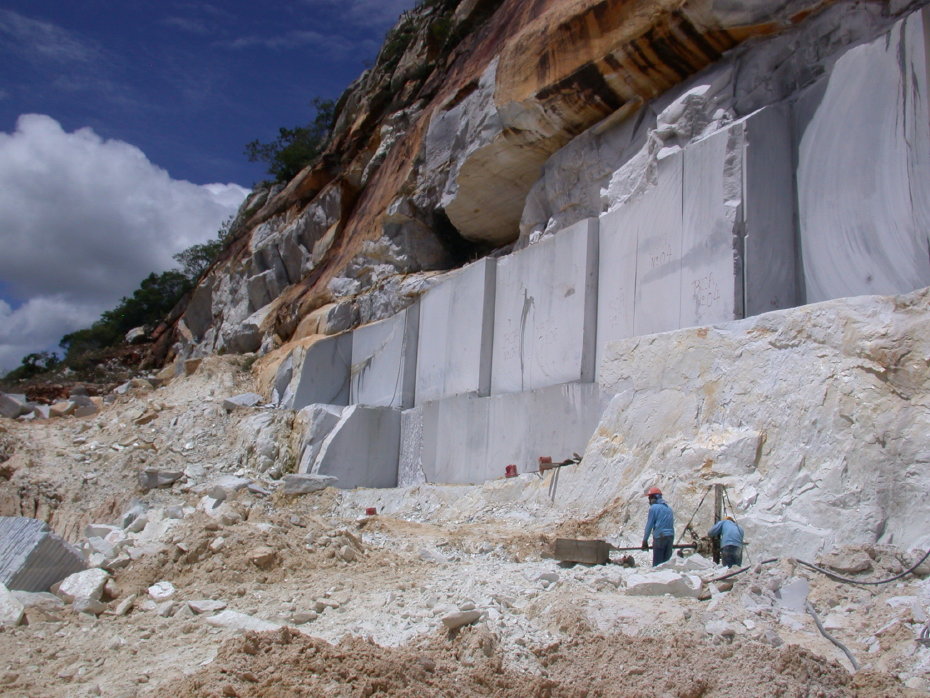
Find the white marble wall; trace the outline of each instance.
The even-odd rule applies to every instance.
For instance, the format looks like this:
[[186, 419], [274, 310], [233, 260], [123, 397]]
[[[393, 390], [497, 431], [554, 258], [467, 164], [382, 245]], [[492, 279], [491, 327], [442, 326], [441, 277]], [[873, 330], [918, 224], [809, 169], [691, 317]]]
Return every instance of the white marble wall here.
[[928, 104], [927, 55], [925, 31], [927, 10], [920, 11], [894, 26], [888, 34], [871, 43], [853, 48], [840, 58], [830, 74], [803, 94], [795, 111], [795, 136], [798, 153], [797, 174], [799, 223], [807, 303], [862, 294], [883, 294], [904, 292], [930, 284], [930, 255], [928, 251], [930, 158]]
[[487, 396], [490, 391], [491, 363], [494, 311], [496, 259], [485, 258], [452, 274], [424, 294], [420, 300], [420, 314], [416, 371], [416, 405], [469, 392]]
[[539, 243], [498, 260], [491, 373], [491, 394], [518, 392], [574, 381], [592, 381], [594, 374], [597, 298], [597, 220], [586, 219]]
[[408, 407], [413, 406], [416, 375], [419, 305], [415, 304], [384, 320], [361, 327], [352, 332], [352, 356], [349, 403], [369, 406]]
[[520, 473], [537, 471], [539, 456], [548, 456], [557, 461], [571, 457], [573, 452], [582, 453], [601, 416], [605, 403], [600, 389], [593, 383], [568, 383], [520, 393], [511, 393], [484, 397], [464, 395], [425, 404], [404, 412], [404, 428], [401, 433], [400, 485], [410, 485], [425, 481], [443, 483], [476, 483], [505, 476], [506, 465], [515, 464]]

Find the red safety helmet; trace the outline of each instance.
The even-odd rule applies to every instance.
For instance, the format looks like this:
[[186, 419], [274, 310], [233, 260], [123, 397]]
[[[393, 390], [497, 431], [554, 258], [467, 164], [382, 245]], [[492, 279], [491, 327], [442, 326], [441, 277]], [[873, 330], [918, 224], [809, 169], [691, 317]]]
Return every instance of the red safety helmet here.
[[656, 495], [662, 496], [662, 491], [657, 487], [653, 486], [647, 490], [646, 495], [648, 497]]

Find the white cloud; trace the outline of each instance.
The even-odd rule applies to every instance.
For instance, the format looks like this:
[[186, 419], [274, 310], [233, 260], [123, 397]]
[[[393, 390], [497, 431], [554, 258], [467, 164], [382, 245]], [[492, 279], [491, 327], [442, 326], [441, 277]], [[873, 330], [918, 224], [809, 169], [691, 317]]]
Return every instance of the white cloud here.
[[167, 172], [151, 163], [140, 149], [124, 142], [102, 139], [88, 128], [68, 133], [51, 117], [33, 114], [20, 116], [13, 134], [0, 133], [0, 280], [7, 295], [28, 301], [14, 310], [7, 303], [0, 307], [0, 371], [15, 367], [21, 355], [54, 346], [63, 334], [90, 324], [104, 310], [114, 307], [121, 297], [129, 295], [149, 273], [175, 267], [172, 254], [213, 237], [223, 221], [236, 210], [248, 191], [235, 184], [198, 185], [170, 178]]

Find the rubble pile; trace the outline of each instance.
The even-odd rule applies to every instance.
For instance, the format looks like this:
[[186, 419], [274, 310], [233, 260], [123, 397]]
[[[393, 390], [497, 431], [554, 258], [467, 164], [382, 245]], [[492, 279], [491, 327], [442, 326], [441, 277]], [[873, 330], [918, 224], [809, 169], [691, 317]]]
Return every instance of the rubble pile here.
[[[729, 696], [817, 690], [821, 695], [920, 695], [930, 691], [930, 649], [918, 641], [930, 608], [930, 564], [883, 586], [841, 583], [786, 556], [767, 563], [763, 539], [748, 546], [748, 567], [736, 577], [699, 555], [676, 557], [658, 569], [649, 568], [648, 553], [633, 553], [636, 566], [565, 564], [551, 558], [555, 534], [616, 539], [612, 523], [580, 519], [554, 501], [521, 498], [530, 476], [500, 479], [476, 486], [421, 485], [392, 490], [289, 489], [288, 479], [272, 479], [260, 458], [241, 458], [243, 447], [265, 428], [261, 405], [226, 411], [221, 402], [248, 389], [249, 377], [233, 357], [213, 357], [200, 368], [212, 377], [181, 376], [161, 388], [135, 390], [118, 397], [99, 415], [45, 423], [4, 421], [12, 447], [4, 464], [14, 474], [0, 485], [7, 490], [32, 477], [57, 478], [63, 491], [83, 493], [78, 501], [62, 500], [57, 519], [78, 521], [67, 509], [83, 509], [82, 525], [70, 538], [89, 569], [64, 576], [44, 591], [0, 590], [0, 689], [6, 695], [249, 695], [272, 689], [300, 695], [350, 695], [376, 689], [388, 695], [456, 690], [464, 695], [570, 694], [580, 683], [605, 694], [662, 689], [677, 694]], [[806, 562], [852, 580], [883, 580], [909, 570], [923, 553], [890, 545], [856, 545], [835, 548]], [[137, 464], [136, 476], [122, 477], [123, 459], [75, 460], [74, 451], [96, 439], [99, 444], [135, 443], [141, 429], [165, 456]], [[137, 476], [148, 468], [184, 474], [149, 489]], [[847, 647], [860, 668], [855, 672], [844, 653], [819, 631], [808, 604], [830, 636]], [[645, 514], [637, 492], [627, 505], [639, 521]], [[141, 428], [134, 419], [150, 409], [159, 416]], [[83, 520], [109, 502], [109, 516]], [[116, 489], [124, 490], [118, 508], [111, 504]], [[89, 482], [79, 475], [91, 467], [97, 476]]]

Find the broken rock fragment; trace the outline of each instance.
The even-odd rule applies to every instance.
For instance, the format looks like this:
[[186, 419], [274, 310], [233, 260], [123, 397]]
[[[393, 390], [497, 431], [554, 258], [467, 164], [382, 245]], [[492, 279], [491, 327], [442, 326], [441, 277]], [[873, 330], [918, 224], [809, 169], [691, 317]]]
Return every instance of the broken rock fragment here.
[[110, 576], [104, 569], [94, 568], [70, 575], [63, 580], [55, 593], [67, 603], [72, 603], [79, 599], [87, 599], [100, 600], [103, 590]]
[[19, 625], [23, 618], [25, 610], [23, 605], [9, 590], [5, 585], [0, 584], [0, 627], [14, 627]]
[[261, 569], [269, 569], [275, 564], [277, 556], [275, 550], [266, 546], [259, 546], [249, 553], [249, 561]]
[[86, 566], [80, 552], [51, 531], [46, 522], [24, 517], [0, 517], [0, 582], [9, 588], [26, 591], [47, 591], [51, 585], [78, 571], [84, 570]]
[[289, 474], [284, 476], [283, 481], [284, 485], [283, 492], [287, 495], [297, 495], [309, 493], [321, 490], [334, 485], [338, 480], [338, 478], [324, 475], [304, 474]]
[[246, 393], [228, 398], [223, 401], [223, 407], [229, 412], [241, 407], [254, 407], [262, 402], [262, 397], [255, 393]]
[[482, 611], [476, 610], [459, 611], [447, 614], [441, 619], [444, 626], [450, 631], [476, 622], [482, 615]]
[[209, 617], [205, 619], [207, 624], [217, 627], [222, 627], [229, 628], [245, 632], [250, 631], [256, 632], [271, 631], [277, 630], [281, 628], [280, 624], [271, 622], [256, 618], [252, 616], [230, 610], [225, 610], [217, 614]]
[[656, 596], [667, 594], [677, 597], [689, 597], [696, 598], [701, 590], [701, 579], [694, 575], [680, 574], [670, 570], [659, 570], [630, 575], [626, 580], [627, 584], [627, 593], [631, 595]]
[[177, 471], [170, 471], [153, 468], [147, 468], [138, 473], [138, 480], [140, 488], [144, 491], [154, 489], [170, 487], [174, 483], [183, 477], [183, 472]]

